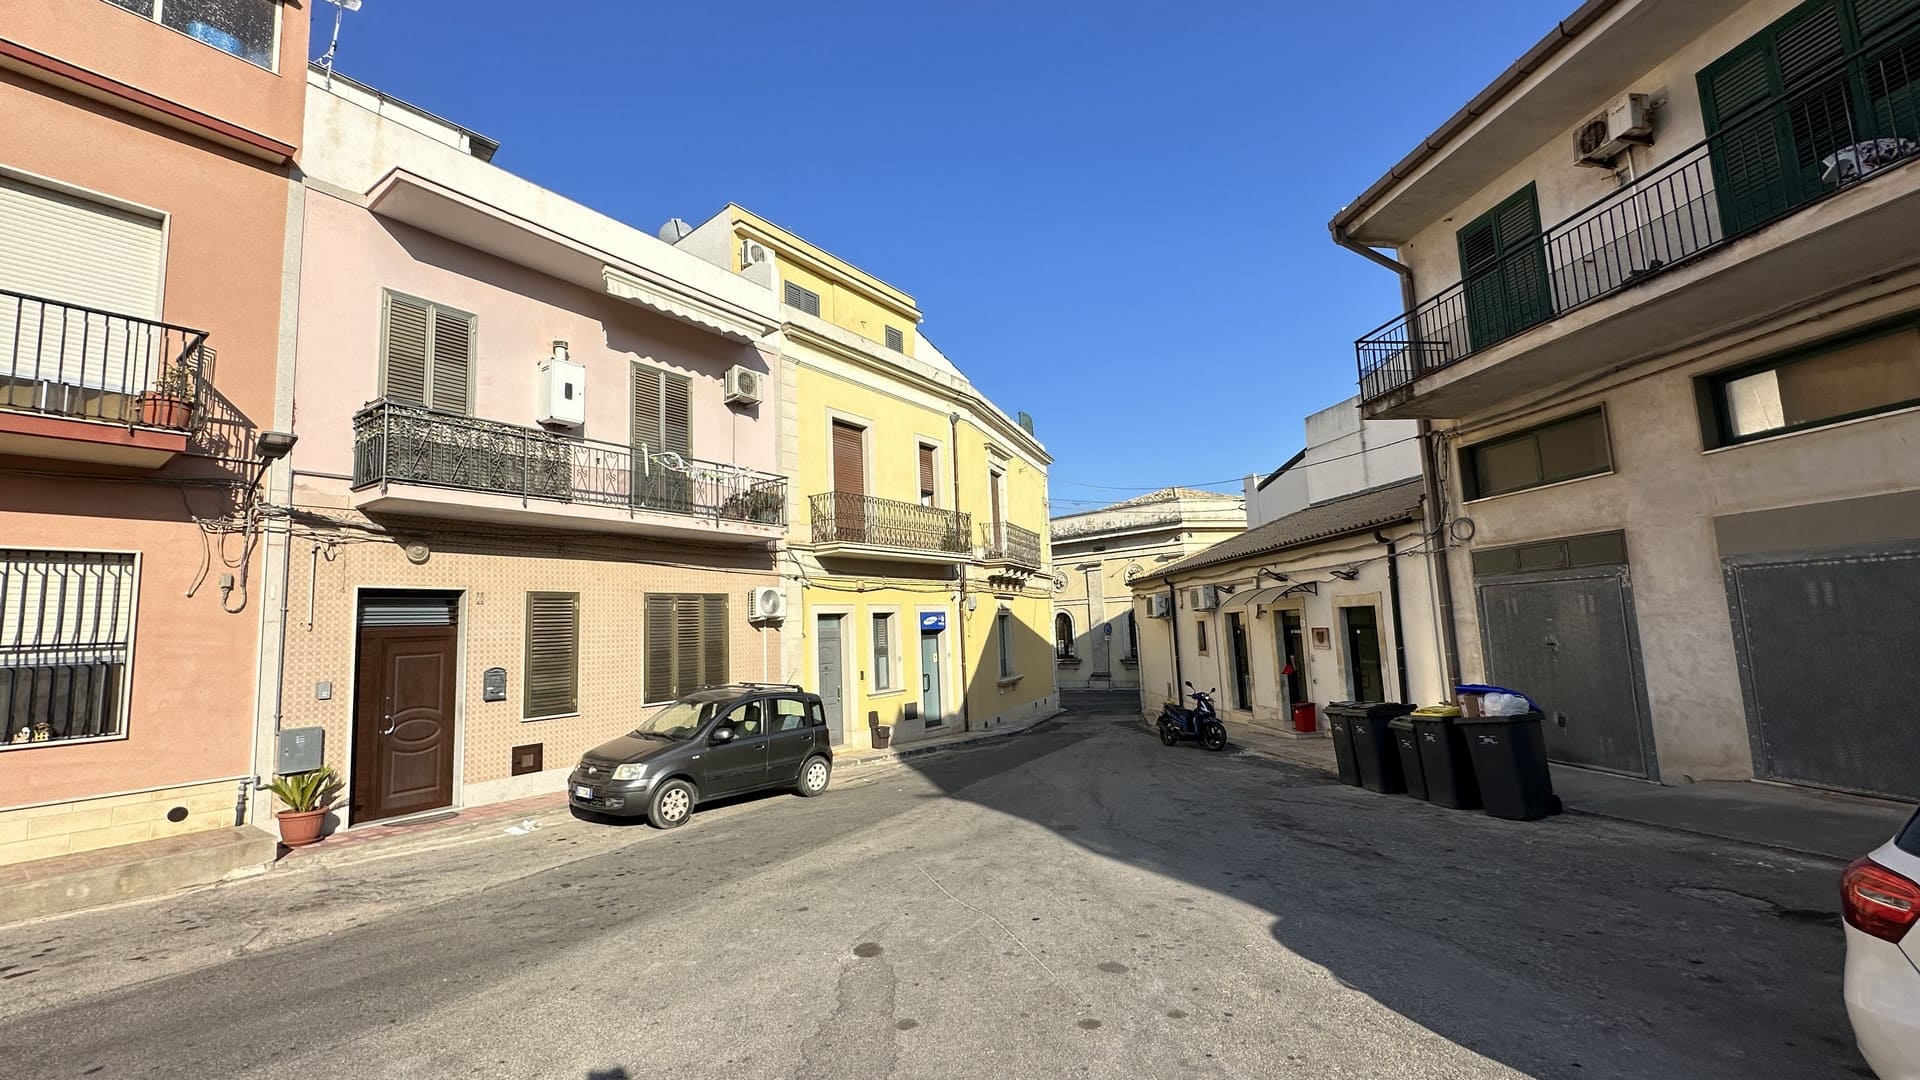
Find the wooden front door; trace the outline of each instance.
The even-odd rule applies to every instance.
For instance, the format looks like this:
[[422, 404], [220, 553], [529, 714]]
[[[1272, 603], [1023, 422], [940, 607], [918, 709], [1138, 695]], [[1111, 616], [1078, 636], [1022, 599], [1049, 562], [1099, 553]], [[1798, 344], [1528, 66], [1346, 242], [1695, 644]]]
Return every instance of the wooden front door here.
[[360, 627], [353, 749], [353, 778], [350, 822], [356, 824], [441, 808], [452, 805], [455, 726], [457, 626]]

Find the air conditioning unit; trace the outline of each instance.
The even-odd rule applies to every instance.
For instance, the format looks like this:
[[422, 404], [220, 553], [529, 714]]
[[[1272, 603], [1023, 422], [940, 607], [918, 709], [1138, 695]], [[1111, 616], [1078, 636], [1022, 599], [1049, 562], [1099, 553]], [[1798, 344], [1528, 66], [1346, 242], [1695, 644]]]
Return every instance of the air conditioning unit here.
[[740, 251], [740, 260], [742, 269], [768, 261], [769, 257], [768, 251], [762, 244], [749, 240], [742, 240]]
[[1209, 611], [1218, 608], [1219, 594], [1216, 586], [1208, 585], [1190, 588], [1188, 598], [1188, 606], [1194, 610], [1203, 611]]
[[785, 614], [785, 594], [779, 587], [763, 586], [753, 588], [749, 595], [748, 614], [751, 621], [770, 621], [783, 619]]
[[1147, 596], [1148, 608], [1148, 617], [1156, 619], [1165, 619], [1170, 617], [1170, 596], [1163, 593], [1154, 593]]
[[1651, 145], [1653, 129], [1652, 112], [1649, 95], [1644, 94], [1626, 94], [1609, 105], [1606, 110], [1579, 126], [1574, 133], [1575, 163], [1582, 166], [1610, 168], [1617, 157], [1633, 145]]
[[567, 342], [555, 340], [550, 356], [540, 361], [537, 369], [536, 414], [538, 423], [545, 425], [575, 427], [585, 425], [585, 367], [570, 360]]
[[763, 383], [764, 377], [762, 373], [741, 365], [735, 365], [729, 369], [726, 375], [726, 385], [725, 400], [728, 404], [740, 404], [751, 405], [761, 403], [763, 396]]

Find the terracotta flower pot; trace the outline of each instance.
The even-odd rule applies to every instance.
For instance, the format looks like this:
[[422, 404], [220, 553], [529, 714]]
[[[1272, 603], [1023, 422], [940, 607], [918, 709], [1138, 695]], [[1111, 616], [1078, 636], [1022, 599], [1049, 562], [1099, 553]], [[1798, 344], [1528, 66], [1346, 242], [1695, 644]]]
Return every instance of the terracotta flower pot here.
[[276, 813], [279, 824], [282, 843], [290, 848], [309, 845], [322, 840], [322, 832], [328, 808], [304, 812], [284, 811]]
[[193, 402], [188, 399], [150, 391], [141, 397], [142, 421], [145, 425], [173, 430], [184, 430], [191, 424]]

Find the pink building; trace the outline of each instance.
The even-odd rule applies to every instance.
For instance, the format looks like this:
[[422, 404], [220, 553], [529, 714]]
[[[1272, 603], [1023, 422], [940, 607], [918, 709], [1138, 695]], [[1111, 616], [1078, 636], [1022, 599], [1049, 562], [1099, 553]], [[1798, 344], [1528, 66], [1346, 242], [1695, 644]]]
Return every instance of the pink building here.
[[282, 412], [300, 438], [274, 500], [291, 508], [273, 555], [290, 599], [284, 630], [281, 705], [262, 721], [262, 748], [300, 738], [349, 778], [341, 827], [559, 789], [582, 751], [630, 729], [643, 707], [708, 683], [778, 674], [779, 627], [749, 618], [754, 589], [780, 585], [774, 550], [784, 533], [785, 480], [776, 475], [775, 419], [782, 405], [775, 346], [760, 344], [779, 324], [770, 289], [493, 167], [490, 140], [346, 79], [310, 74], [296, 355], [282, 374]]
[[[258, 462], [273, 415], [291, 166], [301, 139], [310, 5], [250, 0], [45, 0], [7, 5], [0, 40], [0, 723], [0, 865], [65, 856], [140, 841], [169, 842], [236, 826], [250, 777], [261, 588]], [[235, 838], [258, 861], [262, 845]]]

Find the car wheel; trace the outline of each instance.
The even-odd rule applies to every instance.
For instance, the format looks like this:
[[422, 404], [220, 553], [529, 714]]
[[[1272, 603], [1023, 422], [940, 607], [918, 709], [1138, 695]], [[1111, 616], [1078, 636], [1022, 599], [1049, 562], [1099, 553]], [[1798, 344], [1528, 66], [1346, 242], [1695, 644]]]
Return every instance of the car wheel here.
[[1205, 748], [1211, 751], [1220, 751], [1225, 749], [1228, 744], [1227, 732], [1222, 724], [1212, 723], [1205, 726], [1202, 733], [1202, 741]]
[[831, 768], [830, 762], [824, 756], [812, 756], [803, 764], [796, 787], [797, 793], [804, 797], [814, 797], [823, 793], [827, 788], [830, 780]]
[[1164, 745], [1171, 747], [1177, 745], [1180, 737], [1178, 731], [1170, 722], [1162, 721], [1159, 726], [1159, 736]]
[[692, 785], [683, 780], [672, 780], [660, 786], [656, 791], [648, 807], [647, 816], [649, 823], [660, 829], [672, 829], [685, 824], [689, 819], [696, 800], [696, 792]]

